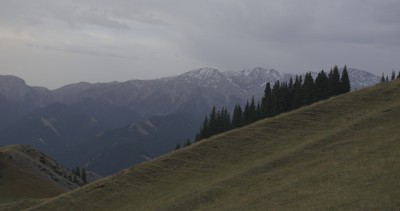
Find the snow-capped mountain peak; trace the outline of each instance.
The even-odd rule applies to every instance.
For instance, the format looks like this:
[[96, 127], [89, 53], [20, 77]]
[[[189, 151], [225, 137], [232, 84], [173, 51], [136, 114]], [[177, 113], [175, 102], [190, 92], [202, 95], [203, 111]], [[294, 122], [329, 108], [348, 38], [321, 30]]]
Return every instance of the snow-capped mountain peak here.
[[232, 78], [242, 77], [245, 78], [250, 78], [254, 79], [257, 78], [261, 78], [265, 80], [273, 79], [278, 80], [282, 78], [282, 75], [277, 71], [273, 69], [269, 69], [258, 67], [250, 69], [245, 69], [241, 71], [229, 71], [223, 72], [227, 77]]
[[185, 73], [181, 75], [184, 78], [189, 78], [201, 80], [209, 79], [217, 77], [219, 77], [223, 74], [217, 69], [208, 67], [203, 67], [205, 68], [196, 69]]
[[[360, 70], [353, 68], [349, 68], [348, 70], [349, 78], [351, 82], [351, 87], [353, 90], [362, 88], [370, 86], [373, 84], [379, 83], [380, 79], [381, 78], [377, 76], [366, 71]], [[339, 70], [342, 71], [342, 70], [343, 69]]]
[[261, 92], [259, 94], [260, 87], [264, 87], [267, 82], [273, 83], [278, 80], [282, 80], [283, 76], [277, 71], [273, 69], [269, 69], [258, 67], [254, 68], [246, 69], [239, 71], [227, 71], [223, 73], [228, 79], [238, 87], [240, 87], [248, 93], [252, 93], [258, 96]]
[[196, 69], [185, 73], [176, 77], [178, 78], [176, 79], [184, 81], [187, 83], [203, 87], [211, 87], [215, 89], [221, 87], [227, 79], [225, 75], [223, 74], [218, 70], [214, 68], [206, 67], [198, 69]]
[[[217, 89], [224, 87], [233, 86], [243, 91], [243, 92], [257, 95], [262, 94], [260, 87], [264, 87], [267, 82], [272, 84], [279, 80], [280, 81], [288, 81], [290, 77], [294, 77], [294, 74], [282, 74], [274, 69], [268, 69], [260, 67], [250, 68], [239, 71], [226, 71], [222, 72], [217, 69], [208, 67], [197, 69], [184, 73], [178, 77], [190, 84], [205, 87], [210, 87]], [[352, 89], [356, 89], [374, 84], [379, 82], [379, 77], [376, 76], [368, 72], [349, 68], [349, 76], [352, 83]], [[313, 79], [315, 79], [318, 73], [312, 72]], [[301, 74], [304, 78], [304, 74]]]

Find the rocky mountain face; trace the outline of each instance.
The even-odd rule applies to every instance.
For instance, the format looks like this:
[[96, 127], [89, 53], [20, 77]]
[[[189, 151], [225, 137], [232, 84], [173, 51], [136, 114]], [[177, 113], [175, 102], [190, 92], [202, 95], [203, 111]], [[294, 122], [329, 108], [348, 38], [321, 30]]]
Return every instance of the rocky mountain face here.
[[[201, 68], [176, 76], [152, 80], [132, 80], [124, 82], [98, 83], [88, 83], [84, 82], [68, 85], [52, 91], [45, 88], [27, 86], [23, 80], [13, 76], [0, 76], [0, 144], [13, 144], [18, 143], [29, 144], [49, 154], [61, 162], [71, 167], [78, 165], [87, 167], [105, 175], [110, 174], [129, 166], [164, 153], [173, 149], [177, 142], [182, 142], [188, 138], [192, 139], [199, 127], [203, 118], [211, 110], [212, 106], [220, 107], [224, 106], [231, 110], [236, 103], [243, 104], [253, 96], [256, 100], [261, 98], [267, 82], [273, 83], [278, 80], [283, 81], [288, 81], [292, 74], [282, 74], [275, 70], [262, 68], [246, 69], [238, 72], [230, 71], [222, 72], [213, 68]], [[379, 82], [379, 77], [364, 71], [349, 68], [349, 75], [353, 89], [369, 86]]]

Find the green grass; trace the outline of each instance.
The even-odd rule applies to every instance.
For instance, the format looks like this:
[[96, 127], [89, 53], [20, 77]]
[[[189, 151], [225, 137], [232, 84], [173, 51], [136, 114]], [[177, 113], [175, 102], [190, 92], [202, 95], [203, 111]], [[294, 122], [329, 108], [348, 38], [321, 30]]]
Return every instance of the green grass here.
[[389, 210], [400, 208], [400, 80], [368, 88], [311, 105], [298, 110], [269, 119], [263, 120], [246, 127], [216, 136], [187, 148], [171, 153], [149, 162], [144, 163], [74, 191], [49, 200], [31, 209], [36, 210], [323, 210], [327, 209], [340, 210], [364, 210], [368, 209]]

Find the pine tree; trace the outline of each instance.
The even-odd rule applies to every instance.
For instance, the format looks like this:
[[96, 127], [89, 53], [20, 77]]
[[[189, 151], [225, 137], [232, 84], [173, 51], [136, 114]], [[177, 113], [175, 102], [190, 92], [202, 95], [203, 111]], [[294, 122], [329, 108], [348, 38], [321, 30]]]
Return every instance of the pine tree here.
[[292, 77], [290, 77], [289, 82], [288, 88], [291, 90], [293, 89], [293, 81]]
[[400, 79], [400, 70], [397, 77], [397, 79]]
[[288, 93], [289, 103], [288, 101], [289, 105], [289, 110], [292, 110], [294, 106], [294, 90], [295, 92], [294, 86], [294, 82], [292, 77], [290, 77], [288, 88]]
[[386, 78], [386, 82], [389, 82], [389, 79], [387, 75]]
[[262, 115], [263, 118], [272, 116], [271, 115], [271, 87], [269, 82], [268, 82], [264, 91], [264, 96], [263, 96], [261, 105]]
[[314, 102], [314, 82], [313, 78], [311, 74], [311, 72], [307, 73], [306, 73], [303, 86], [303, 103], [304, 105], [308, 105]]
[[385, 82], [384, 72], [383, 74], [382, 72], [382, 76], [380, 82], [383, 83]]
[[217, 134], [222, 132], [223, 130], [223, 115], [222, 111], [218, 110], [216, 114], [217, 117], [214, 134]]
[[203, 124], [200, 130], [199, 136], [199, 140], [206, 138], [208, 138], [210, 136], [209, 121], [207, 116], [206, 116], [203, 122]]
[[217, 132], [217, 113], [216, 108], [214, 105], [213, 107], [209, 117], [209, 136], [215, 135]]
[[340, 75], [339, 71], [338, 66], [335, 65], [333, 69], [332, 68], [328, 76], [329, 82], [329, 94], [330, 96], [334, 96], [340, 94]]
[[232, 127], [231, 117], [229, 113], [226, 108], [223, 107], [221, 111], [222, 115], [222, 132], [224, 132], [230, 130]]
[[296, 109], [302, 106], [303, 104], [303, 99], [302, 82], [302, 76], [298, 77], [299, 76], [296, 76], [295, 81], [293, 87], [294, 85], [293, 96], [292, 105], [292, 109]]
[[282, 82], [280, 86], [280, 98], [283, 109], [282, 112], [285, 112], [290, 110], [292, 105], [291, 92], [287, 83], [288, 82]]
[[247, 101], [243, 112], [243, 122], [245, 125], [249, 124], [250, 116], [251, 115], [250, 112], [250, 105], [249, 101]]
[[[196, 135], [195, 142], [197, 142], [201, 140], [201, 139], [208, 138], [212, 136], [229, 130], [232, 128], [232, 124], [230, 115], [226, 108], [224, 107], [223, 106], [221, 110], [217, 110], [215, 106], [214, 106], [211, 111], [209, 116], [206, 116], [201, 127], [199, 132]], [[238, 114], [238, 104], [235, 108], [236, 117], [234, 118], [242, 118], [237, 116]], [[239, 124], [239, 122], [243, 122], [241, 120], [235, 119], [236, 123], [234, 124]]]
[[396, 78], [395, 71], [394, 70], [392, 71], [391, 80], [395, 80]]
[[345, 93], [350, 92], [351, 88], [349, 76], [348, 75], [347, 66], [345, 65], [343, 69], [342, 74], [340, 81], [341, 87], [341, 93]]
[[272, 89], [271, 98], [271, 116], [274, 116], [279, 114], [283, 112], [284, 110], [284, 103], [283, 96], [282, 94], [280, 80], [276, 81]]
[[328, 77], [324, 71], [323, 69], [317, 76], [315, 80], [315, 96], [317, 101], [324, 99], [326, 99], [328, 96]]
[[255, 113], [255, 120], [257, 121], [261, 119], [262, 119], [262, 115], [260, 102], [258, 102], [257, 105]]
[[235, 104], [237, 105], [235, 106], [233, 115], [232, 120], [232, 127], [235, 128], [241, 127], [243, 124], [243, 113], [241, 108], [239, 104]]
[[253, 95], [251, 101], [249, 108], [250, 109], [249, 112], [249, 120], [248, 118], [249, 123], [251, 123], [255, 121], [256, 119], [256, 107], [254, 97]]
[[87, 185], [87, 176], [85, 168], [82, 168], [81, 175], [82, 173], [81, 177], [85, 185], [86, 183]]
[[78, 177], [81, 177], [81, 174], [80, 169], [77, 165], [75, 173]]
[[176, 148], [175, 146], [175, 150], [177, 150], [181, 148], [180, 143], [177, 143]]
[[191, 139], [187, 139], [185, 145], [185, 147], [187, 147], [191, 145], [192, 144], [190, 140]]

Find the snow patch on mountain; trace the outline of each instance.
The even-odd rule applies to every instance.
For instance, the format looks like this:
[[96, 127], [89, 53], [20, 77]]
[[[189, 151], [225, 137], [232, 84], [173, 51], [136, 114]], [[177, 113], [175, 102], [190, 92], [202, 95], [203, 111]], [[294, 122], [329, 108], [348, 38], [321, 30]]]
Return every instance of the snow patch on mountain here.
[[223, 76], [220, 71], [214, 68], [207, 67], [203, 67], [205, 68], [196, 69], [185, 73], [180, 76], [184, 79], [184, 80], [189, 81], [196, 79], [197, 80], [209, 80], [218, 79], [222, 77], [224, 77]]
[[61, 135], [57, 129], [53, 126], [53, 124], [56, 120], [53, 118], [46, 119], [42, 117], [41, 120], [44, 126], [45, 126], [51, 129], [55, 134], [60, 135]]
[[376, 84], [380, 82], [380, 77], [377, 76], [370, 73], [366, 71], [356, 69], [352, 68], [349, 68], [348, 71], [349, 77], [351, 84], [351, 89], [354, 90], [363, 88]]

